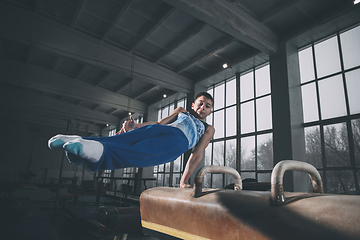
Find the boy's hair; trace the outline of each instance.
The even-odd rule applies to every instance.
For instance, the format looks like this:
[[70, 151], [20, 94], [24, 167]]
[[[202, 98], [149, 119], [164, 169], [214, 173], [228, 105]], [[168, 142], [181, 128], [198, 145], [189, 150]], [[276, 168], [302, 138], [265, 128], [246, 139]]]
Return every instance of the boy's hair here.
[[205, 92], [201, 92], [197, 94], [194, 101], [195, 103], [196, 99], [197, 99], [202, 96], [203, 96], [211, 100], [214, 106], [214, 99], [213, 98], [209, 93]]

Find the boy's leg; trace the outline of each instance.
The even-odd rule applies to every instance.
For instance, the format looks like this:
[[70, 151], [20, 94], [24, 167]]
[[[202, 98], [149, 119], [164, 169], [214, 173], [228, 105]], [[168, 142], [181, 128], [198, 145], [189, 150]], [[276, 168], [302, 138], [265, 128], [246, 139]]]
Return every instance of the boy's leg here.
[[[101, 166], [102, 169], [114, 169], [126, 167], [144, 167], [157, 165], [174, 160], [188, 149], [188, 140], [181, 130], [169, 126], [153, 125], [142, 129], [137, 129], [131, 132], [104, 139], [105, 141], [100, 140], [104, 145], [104, 153], [102, 157], [104, 161]], [[98, 166], [97, 162], [94, 164], [90, 163], [88, 165], [89, 169], [96, 169]]]
[[[85, 162], [86, 166], [90, 171], [95, 172], [99, 169], [113, 169], [127, 167], [139, 167], [152, 166], [173, 160], [187, 150], [188, 142], [184, 134], [179, 129], [168, 126], [150, 125], [132, 131], [111, 137], [89, 137], [83, 138], [79, 137], [72, 141], [68, 141], [62, 146], [66, 153], [68, 160], [75, 165], [79, 166]], [[64, 142], [69, 139], [59, 138]]]

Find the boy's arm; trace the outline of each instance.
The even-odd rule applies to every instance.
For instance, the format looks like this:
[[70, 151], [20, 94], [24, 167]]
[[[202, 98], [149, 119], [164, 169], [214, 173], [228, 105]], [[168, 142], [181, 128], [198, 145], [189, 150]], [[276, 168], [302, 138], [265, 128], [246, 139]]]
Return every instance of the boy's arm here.
[[178, 114], [182, 112], [186, 112], [186, 109], [185, 109], [181, 107], [177, 107], [170, 115], [162, 119], [158, 122], [159, 123], [157, 124], [164, 125], [174, 122], [177, 118]]
[[207, 129], [204, 134], [199, 141], [195, 149], [190, 156], [184, 170], [183, 175], [180, 181], [180, 188], [187, 188], [191, 187], [188, 182], [192, 174], [202, 159], [204, 150], [208, 145], [213, 137], [213, 136], [215, 132], [215, 128], [214, 127], [209, 125]]
[[134, 129], [139, 128], [143, 126], [154, 124], [158, 124], [163, 125], [170, 123], [171, 123], [176, 120], [177, 116], [180, 112], [186, 112], [186, 110], [184, 108], [180, 107], [178, 107], [168, 116], [164, 118], [157, 122], [155, 121], [146, 122], [142, 123], [136, 123], [131, 115], [129, 120], [123, 123], [123, 125], [120, 131], [116, 133], [117, 135], [125, 132], [130, 131]]

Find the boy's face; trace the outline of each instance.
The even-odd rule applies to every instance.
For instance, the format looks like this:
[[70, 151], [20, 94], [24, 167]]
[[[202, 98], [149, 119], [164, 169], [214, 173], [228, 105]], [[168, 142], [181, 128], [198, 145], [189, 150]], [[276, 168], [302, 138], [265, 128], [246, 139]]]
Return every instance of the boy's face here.
[[204, 96], [199, 96], [192, 104], [192, 108], [199, 116], [201, 120], [203, 120], [212, 113], [213, 102], [209, 99]]

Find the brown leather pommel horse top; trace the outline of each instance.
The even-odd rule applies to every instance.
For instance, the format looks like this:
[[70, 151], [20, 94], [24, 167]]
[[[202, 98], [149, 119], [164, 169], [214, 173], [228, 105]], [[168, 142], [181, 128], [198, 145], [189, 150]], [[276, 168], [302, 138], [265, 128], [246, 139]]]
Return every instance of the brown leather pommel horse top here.
[[[360, 196], [327, 194], [323, 194], [321, 178], [316, 169], [307, 163], [291, 160], [280, 162], [280, 166], [275, 166], [272, 175], [272, 191], [260, 191], [242, 190], [234, 184], [238, 190], [210, 189], [201, 189], [201, 194], [195, 189], [184, 189], [164, 187], [151, 188], [143, 192], [140, 197], [141, 222], [145, 233], [161, 238], [165, 236], [175, 239], [269, 239], [277, 240], [282, 239], [360, 239]], [[310, 176], [315, 193], [284, 192], [282, 188], [282, 176], [286, 170], [306, 171]]]

